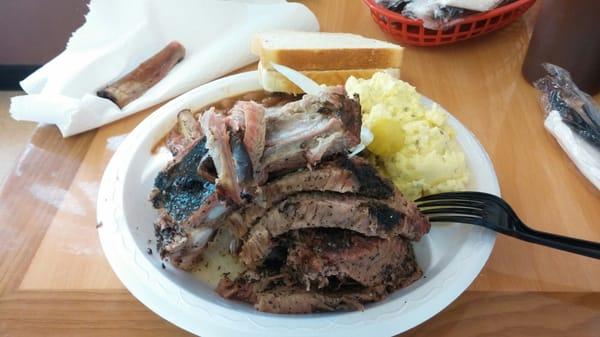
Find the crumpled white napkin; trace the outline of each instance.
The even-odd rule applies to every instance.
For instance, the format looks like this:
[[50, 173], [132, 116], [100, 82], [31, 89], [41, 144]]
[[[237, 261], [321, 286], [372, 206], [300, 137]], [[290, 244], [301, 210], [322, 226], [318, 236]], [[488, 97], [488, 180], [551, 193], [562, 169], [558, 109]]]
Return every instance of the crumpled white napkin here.
[[545, 119], [544, 124], [545, 128], [553, 135], [563, 149], [585, 177], [600, 191], [600, 151], [576, 133], [564, 123], [558, 111], [552, 110]]
[[[250, 63], [258, 58], [250, 52], [251, 36], [258, 32], [276, 29], [315, 31], [319, 29], [318, 21], [312, 12], [303, 5], [282, 0], [181, 0], [175, 1], [153, 0], [91, 0], [85, 24], [74, 33], [63, 52], [20, 83], [27, 95], [12, 97], [10, 111], [13, 119], [56, 124], [64, 137], [87, 131], [140, 111], [171, 98]], [[111, 101], [96, 96], [96, 91], [126, 74], [160, 50], [173, 39], [181, 42], [186, 49], [185, 58], [171, 70], [169, 74], [142, 96], [121, 109]]]

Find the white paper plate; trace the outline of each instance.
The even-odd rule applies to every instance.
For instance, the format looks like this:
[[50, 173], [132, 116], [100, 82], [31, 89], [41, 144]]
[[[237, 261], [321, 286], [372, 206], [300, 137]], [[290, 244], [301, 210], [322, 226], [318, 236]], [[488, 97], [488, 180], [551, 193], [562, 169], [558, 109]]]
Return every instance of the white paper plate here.
[[[152, 146], [175, 124], [177, 112], [184, 108], [201, 107], [226, 97], [260, 89], [256, 72], [248, 72], [228, 77], [206, 84], [183, 95], [166, 104], [148, 117], [124, 140], [106, 168], [100, 187], [97, 209], [98, 222], [102, 224], [99, 234], [103, 249], [114, 271], [131, 293], [154, 312], [183, 329], [202, 336], [328, 336], [388, 336], [403, 332], [423, 322], [446, 307], [469, 286], [486, 262], [494, 245], [495, 233], [475, 226], [458, 224], [435, 224], [430, 233], [414, 246], [418, 261], [426, 276], [407, 288], [397, 291], [385, 300], [368, 306], [361, 312], [327, 313], [303, 315], [280, 315], [257, 312], [252, 306], [221, 298], [209, 287], [187, 273], [169, 266], [163, 270], [157, 254], [151, 255], [146, 254], [147, 241], [154, 238], [153, 228], [156, 212], [147, 200], [156, 174], [171, 157], [166, 151], [151, 155]], [[456, 130], [458, 141], [464, 150], [472, 174], [470, 189], [499, 195], [499, 187], [491, 161], [479, 142], [458, 120], [451, 116], [447, 122]]]

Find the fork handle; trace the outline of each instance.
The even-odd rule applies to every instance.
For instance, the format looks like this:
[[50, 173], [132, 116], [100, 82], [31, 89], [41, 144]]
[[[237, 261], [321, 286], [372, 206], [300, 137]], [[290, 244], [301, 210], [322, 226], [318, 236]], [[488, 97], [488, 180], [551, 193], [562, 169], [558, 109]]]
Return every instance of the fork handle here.
[[530, 242], [582, 255], [598, 259], [600, 259], [600, 243], [573, 238], [539, 231], [532, 229], [521, 222], [519, 222], [512, 232], [507, 234], [520, 239]]

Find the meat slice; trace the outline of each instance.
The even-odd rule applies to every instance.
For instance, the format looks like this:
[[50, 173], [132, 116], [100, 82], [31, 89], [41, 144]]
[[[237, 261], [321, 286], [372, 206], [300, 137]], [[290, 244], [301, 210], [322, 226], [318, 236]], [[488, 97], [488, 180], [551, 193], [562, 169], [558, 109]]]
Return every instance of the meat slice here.
[[247, 232], [268, 209], [289, 196], [300, 192], [315, 191], [328, 191], [340, 193], [356, 193], [368, 197], [379, 199], [386, 199], [393, 196], [395, 188], [390, 181], [380, 176], [376, 169], [361, 157], [346, 158], [342, 157], [332, 161], [324, 163], [311, 170], [305, 168], [277, 178], [261, 187], [261, 193], [257, 194], [252, 204], [241, 208], [232, 213], [225, 219], [224, 223], [229, 226], [238, 238], [244, 237]]
[[206, 155], [207, 151], [205, 147], [206, 142], [206, 138], [199, 138], [169, 162], [164, 170], [160, 171], [155, 179], [154, 187], [150, 195], [150, 199], [155, 209], [163, 209], [177, 222], [184, 220], [193, 212], [199, 208], [204, 206], [206, 200], [210, 199], [215, 190], [214, 184], [197, 175], [197, 167], [201, 159]]
[[241, 193], [241, 188], [239, 183], [231, 146], [229, 132], [226, 125], [224, 116], [216, 112], [213, 107], [203, 113], [201, 124], [203, 132], [206, 136], [206, 146], [215, 166], [218, 177], [215, 182], [219, 193], [228, 198], [236, 204], [242, 204]]
[[245, 186], [253, 184], [253, 172], [251, 160], [243, 141], [243, 131], [236, 132], [231, 132], [230, 137], [230, 143], [234, 166], [235, 168], [236, 180], [240, 186], [240, 195], [241, 197]]
[[157, 250], [162, 258], [168, 258], [172, 264], [178, 268], [185, 270], [191, 270], [199, 261], [201, 255], [204, 250], [207, 243], [214, 233], [213, 229], [205, 227], [195, 228], [184, 227], [177, 223], [164, 211], [155, 223], [155, 230], [157, 241]]
[[410, 242], [401, 238], [383, 239], [375, 237], [367, 237], [348, 231], [338, 230], [308, 229], [296, 231], [281, 238], [279, 243], [287, 250], [284, 264], [277, 270], [256, 272], [248, 271], [231, 281], [227, 276], [221, 280], [216, 290], [223, 297], [251, 303], [260, 311], [279, 313], [306, 313], [322, 311], [349, 310], [362, 310], [364, 304], [385, 298], [389, 293], [412, 284], [423, 275], [417, 264]]
[[324, 289], [317, 291], [308, 291], [301, 285], [296, 283], [285, 274], [267, 275], [262, 275], [252, 272], [245, 272], [234, 280], [225, 277], [221, 279], [215, 290], [220, 296], [253, 304], [257, 310], [266, 312], [294, 314], [340, 310], [349, 311], [363, 309], [363, 304], [383, 299], [387, 294], [384, 286], [368, 288], [357, 286], [350, 286], [343, 289]]
[[243, 130], [243, 143], [253, 168], [258, 168], [264, 151], [266, 127], [265, 120], [265, 108], [261, 105], [252, 101], [238, 101], [229, 112], [230, 124], [234, 132]]
[[368, 237], [346, 230], [333, 229], [303, 230], [292, 233], [294, 246], [287, 253], [286, 269], [309, 290], [314, 287], [323, 288], [328, 286], [332, 277], [339, 281], [352, 280], [366, 287], [375, 287], [382, 284], [390, 291], [407, 286], [421, 277], [422, 273], [417, 264], [411, 244], [405, 239], [398, 237], [383, 239], [375, 237]]
[[[343, 90], [337, 89], [318, 95], [307, 95], [300, 101], [288, 103], [266, 117], [264, 107], [254, 102], [248, 101], [237, 102], [225, 115], [212, 108], [203, 113], [201, 124], [197, 123], [190, 111], [180, 113], [178, 126], [171, 134], [168, 140], [169, 147], [173, 153], [178, 153], [198, 136], [206, 135], [208, 154], [203, 157], [197, 168], [198, 174], [208, 181], [216, 183], [219, 193], [237, 205], [244, 204], [243, 198], [255, 193], [255, 189], [247, 186], [261, 185], [265, 183], [271, 173], [304, 167], [308, 164], [313, 166], [323, 159], [341, 153], [345, 153], [360, 142], [360, 108], [355, 101], [345, 97]], [[268, 128], [266, 122], [267, 118], [269, 122]]]
[[184, 109], [178, 113], [176, 126], [171, 130], [167, 138], [166, 143], [167, 148], [169, 149], [174, 156], [182, 152], [196, 140], [203, 137], [199, 121], [195, 117], [190, 109]]
[[236, 209], [236, 206], [231, 204], [226, 201], [221, 199], [217, 193], [213, 192], [204, 201], [199, 208], [190, 213], [188, 217], [181, 222], [184, 228], [189, 228], [208, 227], [217, 228], [220, 224], [221, 219], [232, 211]]
[[374, 289], [365, 289], [334, 291], [322, 291], [318, 292], [310, 291], [297, 287], [281, 287], [258, 294], [254, 305], [257, 310], [265, 312], [284, 314], [300, 314], [318, 312], [347, 311], [355, 311], [364, 309], [363, 304], [378, 301], [384, 298], [387, 295]]
[[334, 88], [317, 95], [304, 95], [301, 100], [289, 103], [275, 111], [270, 111], [266, 116], [266, 134], [265, 147], [260, 166], [255, 171], [259, 172], [259, 184], [264, 183], [270, 174], [281, 171], [299, 168], [306, 165], [313, 166], [323, 159], [336, 154], [345, 153], [360, 143], [361, 116], [359, 104], [354, 100], [347, 97], [341, 88]]
[[368, 236], [373, 236], [388, 239], [397, 236], [401, 236], [410, 240], [419, 240], [430, 228], [430, 223], [419, 211], [414, 204], [410, 203], [399, 193], [390, 199], [378, 201], [367, 197], [314, 192], [316, 193], [300, 193], [281, 202], [267, 211], [250, 230], [241, 248], [239, 255], [242, 262], [250, 268], [255, 268], [261, 264], [266, 256], [270, 253], [274, 245], [273, 238], [292, 230], [308, 228], [337, 228], [349, 230]]
[[[162, 258], [168, 258], [174, 266], [186, 270], [191, 270], [198, 262], [208, 240], [213, 235], [214, 231], [220, 224], [219, 220], [231, 212], [235, 207], [220, 199], [214, 189], [214, 185], [207, 185], [213, 190], [198, 190], [198, 194], [208, 194], [201, 203], [199, 207], [193, 210], [185, 217], [174, 219], [166, 209], [161, 209], [159, 216], [155, 222], [155, 234], [157, 242], [157, 250]], [[186, 200], [186, 194], [181, 194], [181, 200]], [[181, 214], [178, 211], [174, 214]]]
[[220, 193], [235, 204], [240, 205], [244, 203], [243, 198], [247, 199], [255, 184], [255, 179], [254, 167], [258, 167], [263, 154], [265, 135], [264, 107], [252, 101], [239, 101], [225, 114], [220, 114], [213, 107], [202, 114], [202, 128], [208, 139], [207, 144], [209, 155], [203, 159], [198, 168], [198, 173], [208, 179], [213, 179], [215, 174], [211, 171], [214, 166], [216, 175], [215, 182]]
[[345, 311], [354, 311], [363, 309], [363, 303], [368, 303], [377, 301], [382, 299], [387, 295], [380, 289], [347, 289], [339, 291], [309, 291], [297, 286], [282, 286], [258, 293], [254, 292], [252, 284], [242, 284], [235, 282], [222, 280], [216, 290], [222, 297], [246, 302], [252, 304], [259, 311], [282, 314], [300, 314], [316, 312]]
[[154, 187], [150, 195], [150, 199], [154, 207], [159, 210], [159, 216], [154, 225], [158, 251], [162, 258], [169, 258], [174, 265], [183, 269], [189, 269], [194, 265], [201, 253], [205, 242], [212, 233], [212, 228], [198, 228], [214, 226], [218, 219], [231, 211], [231, 207], [217, 197], [215, 185], [197, 174], [197, 167], [201, 160], [207, 154], [205, 137], [196, 140], [169, 162], [164, 170], [159, 172], [155, 180]]

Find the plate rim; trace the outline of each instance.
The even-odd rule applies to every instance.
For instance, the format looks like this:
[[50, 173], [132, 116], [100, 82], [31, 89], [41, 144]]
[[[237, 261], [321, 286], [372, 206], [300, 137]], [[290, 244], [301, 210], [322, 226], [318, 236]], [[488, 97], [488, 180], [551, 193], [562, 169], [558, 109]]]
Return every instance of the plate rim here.
[[[225, 77], [200, 86], [168, 102], [143, 120], [126, 138], [114, 154], [106, 168], [102, 178], [98, 195], [97, 210], [97, 222], [103, 224], [98, 230], [102, 248], [114, 272], [129, 292], [155, 313], [176, 325], [192, 333], [208, 336], [237, 336], [241, 333], [251, 336], [265, 336], [264, 328], [271, 329], [266, 333], [292, 336], [305, 334], [310, 331], [313, 335], [328, 335], [359, 336], [365, 327], [369, 328], [372, 324], [352, 326], [334, 324], [327, 314], [294, 316], [286, 315], [261, 315], [282, 323], [265, 327], [263, 320], [257, 322], [245, 317], [234, 322], [214, 317], [208, 309], [223, 308], [206, 300], [200, 300], [200, 305], [205, 305], [204, 314], [209, 318], [198, 324], [198, 320], [191, 322], [178, 312], [184, 307], [190, 308], [195, 306], [187, 302], [185, 291], [164, 288], [165, 278], [167, 284], [175, 283], [162, 273], [152, 274], [146, 270], [136, 270], [135, 266], [145, 262], [136, 247], [129, 249], [117, 249], [115, 240], [119, 224], [111, 222], [125, 217], [114, 206], [114, 182], [123, 176], [123, 164], [129, 152], [127, 147], [139, 134], [143, 134], [143, 128], [155, 121], [162, 121], [193, 97], [238, 82], [255, 80], [258, 85], [257, 71], [251, 71]], [[494, 245], [496, 236], [494, 232], [479, 227], [469, 231], [469, 235], [481, 235], [483, 244], [478, 259], [470, 262], [476, 265], [471, 272], [454, 277], [455, 283], [461, 283], [460, 290], [452, 292], [442, 292], [435, 298], [434, 305], [428, 305], [415, 320], [408, 322], [380, 317], [370, 321], [376, 321], [378, 331], [368, 331], [372, 334], [388, 335], [400, 333], [418, 325], [440, 312], [462, 294], [478, 275], [489, 258]], [[494, 179], [491, 193], [500, 195], [500, 189], [493, 165], [485, 149], [471, 131], [450, 113], [441, 107], [447, 113], [452, 124], [458, 125], [478, 148], [483, 155], [491, 175]], [[149, 290], [161, 289], [176, 297], [175, 303], [167, 303], [158, 300], [158, 296], [149, 296]], [[126, 241], [134, 244], [131, 231], [120, 232], [121, 246], [127, 247]], [[321, 323], [320, 332], [297, 324], [309, 320]], [[125, 259], [117, 253], [127, 253], [131, 259]], [[424, 96], [424, 101], [437, 104]], [[355, 315], [363, 312], [354, 312]], [[336, 329], [334, 334], [331, 329]]]

